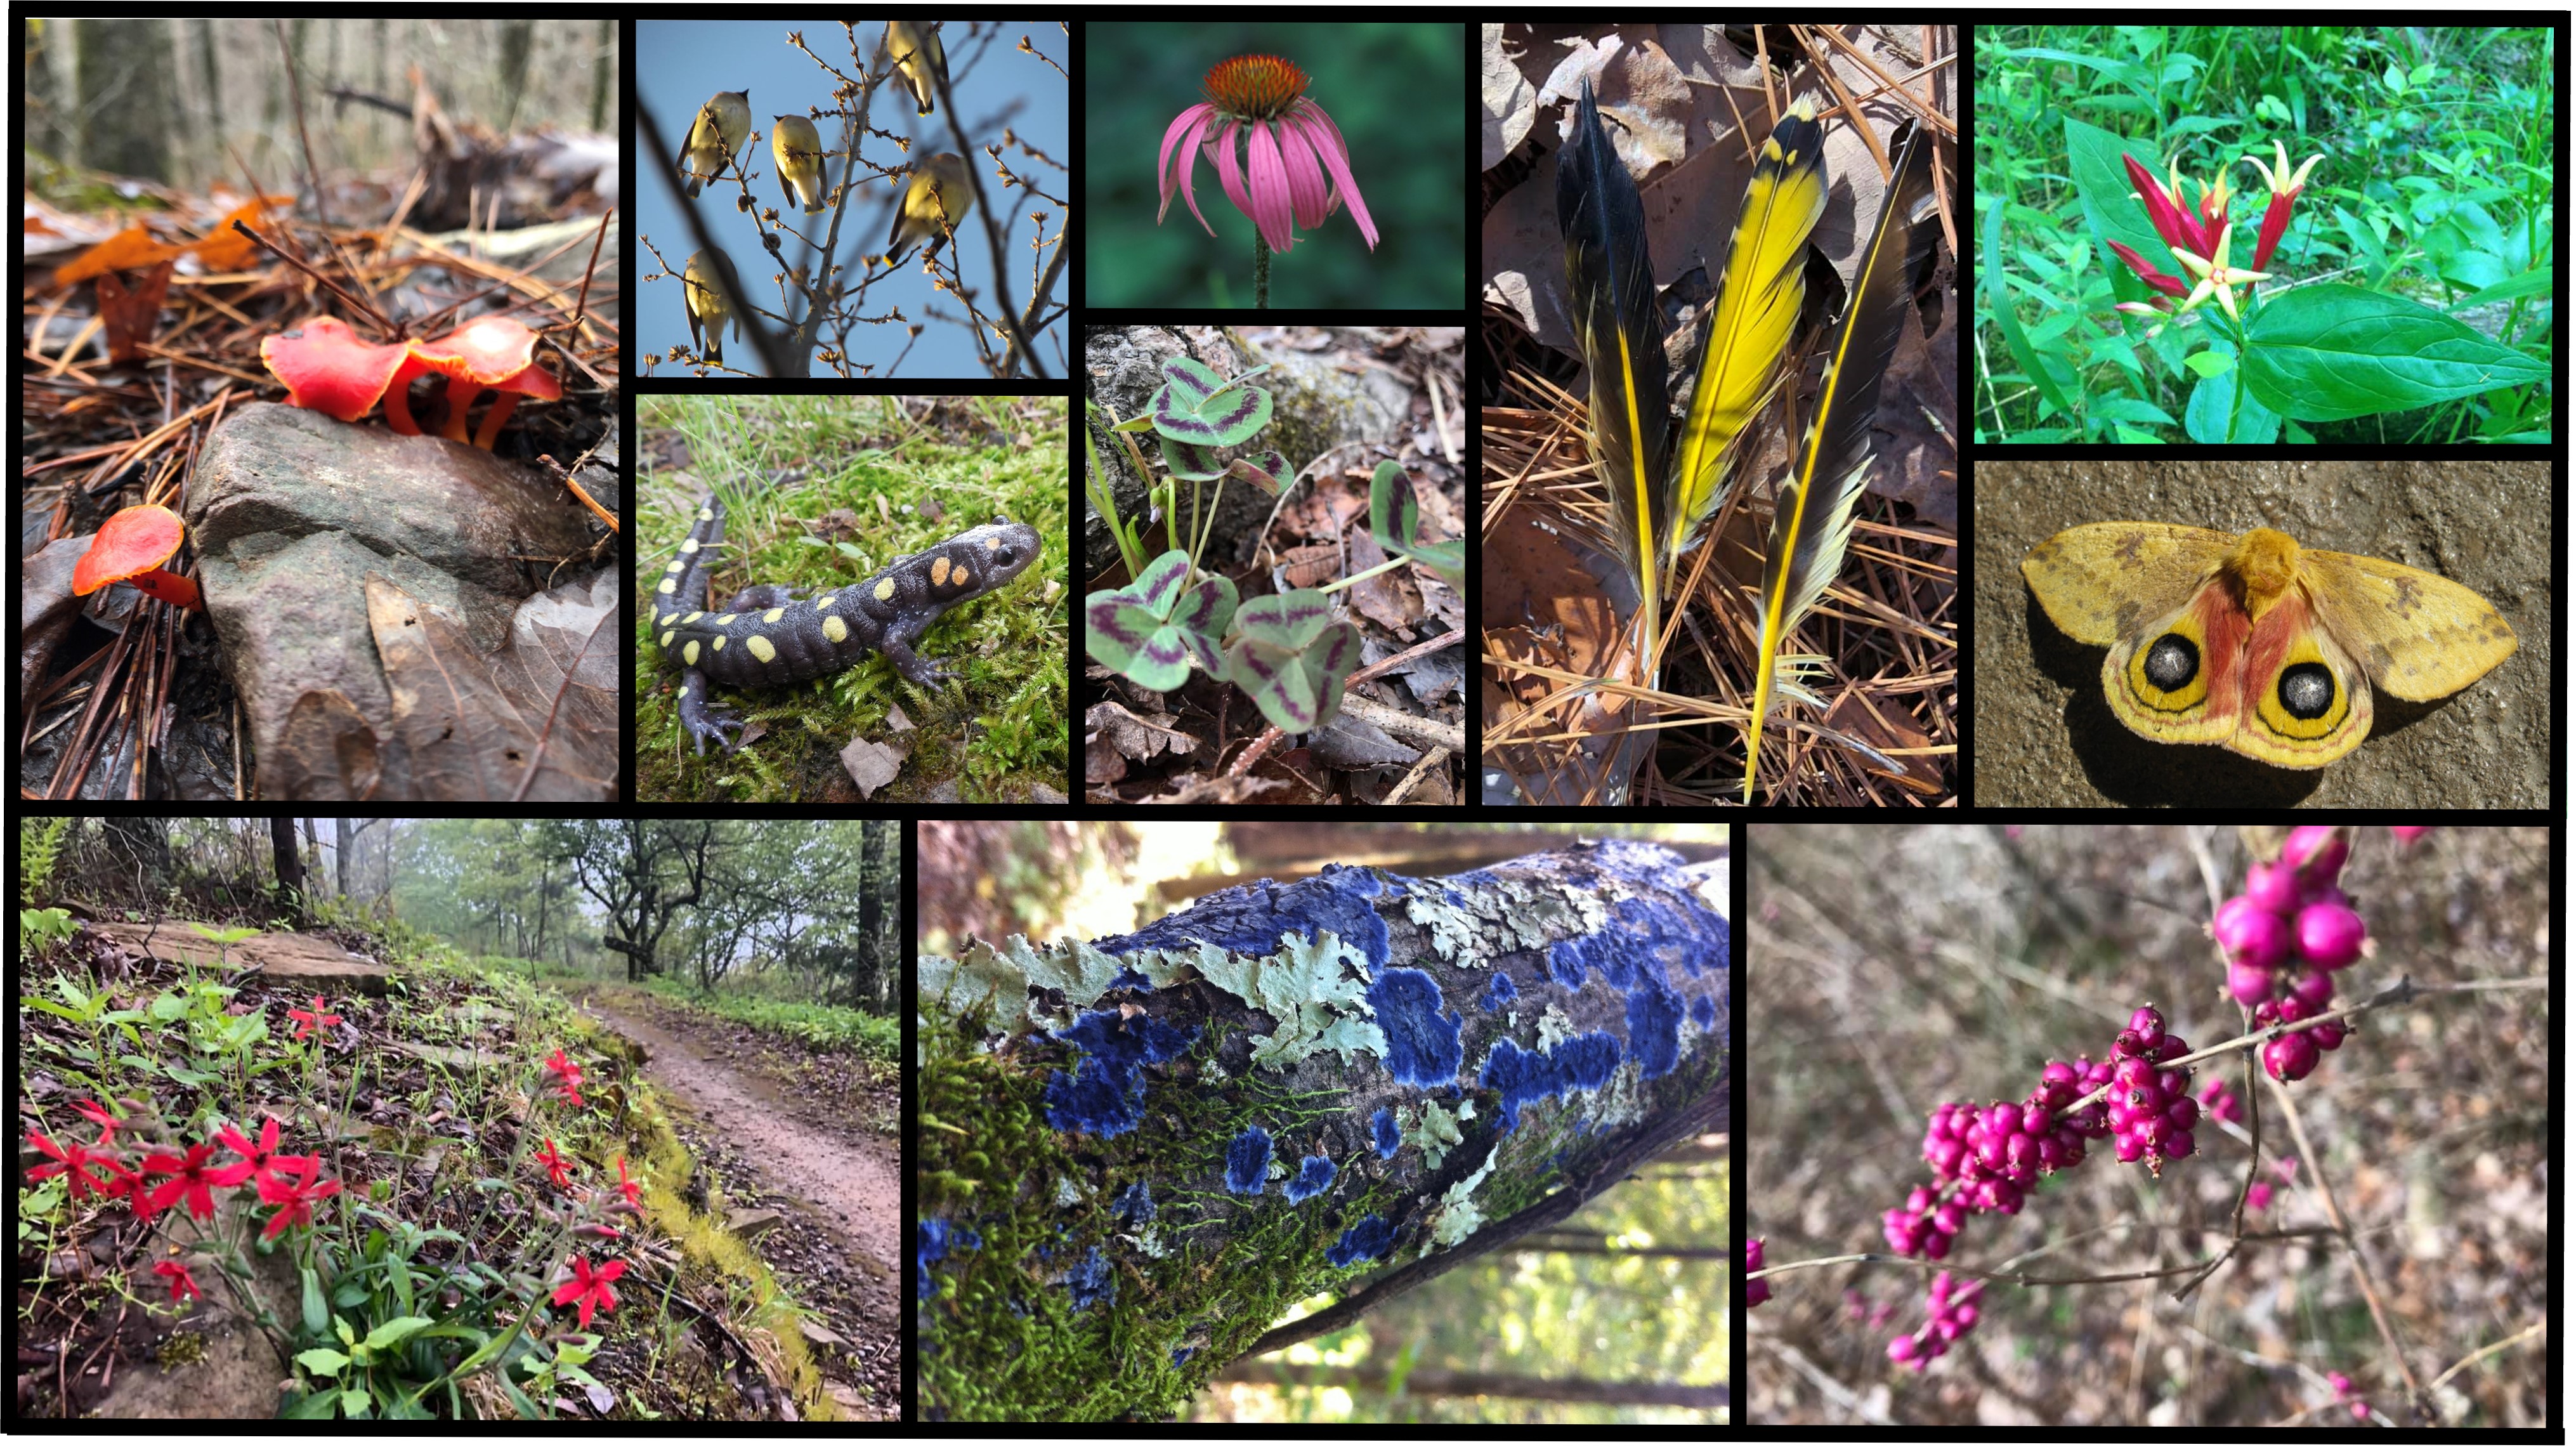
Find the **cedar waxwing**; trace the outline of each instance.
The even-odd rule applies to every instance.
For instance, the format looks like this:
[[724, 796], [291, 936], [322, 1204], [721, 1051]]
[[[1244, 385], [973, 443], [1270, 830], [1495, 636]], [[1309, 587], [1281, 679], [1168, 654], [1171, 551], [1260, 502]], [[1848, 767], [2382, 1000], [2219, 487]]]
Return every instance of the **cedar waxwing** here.
[[926, 238], [936, 240], [945, 228], [957, 225], [973, 197], [964, 159], [952, 153], [939, 153], [915, 168], [900, 206], [888, 246], [888, 265], [901, 264], [915, 243]]
[[893, 64], [916, 100], [920, 117], [932, 114], [939, 82], [947, 80], [947, 69], [943, 49], [933, 23], [888, 21], [886, 26], [885, 43]]
[[[731, 316], [722, 285], [717, 253], [702, 249], [692, 256], [686, 267], [684, 278], [685, 302], [693, 343], [710, 362], [720, 364], [724, 330]], [[739, 337], [739, 322], [734, 322], [735, 335]]]
[[698, 197], [703, 182], [716, 176], [749, 136], [751, 116], [746, 90], [718, 93], [701, 108], [692, 124], [679, 157], [678, 166], [686, 178], [685, 189], [687, 196]]
[[775, 117], [772, 140], [782, 191], [794, 205], [801, 190], [806, 214], [819, 214], [824, 208], [824, 154], [821, 140], [813, 122], [803, 115], [782, 115]]

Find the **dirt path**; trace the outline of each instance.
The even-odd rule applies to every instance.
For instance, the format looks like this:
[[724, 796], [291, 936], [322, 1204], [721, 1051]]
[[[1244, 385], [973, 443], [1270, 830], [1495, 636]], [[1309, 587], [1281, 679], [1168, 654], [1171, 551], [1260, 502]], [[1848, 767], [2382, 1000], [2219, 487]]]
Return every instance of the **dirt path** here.
[[856, 1130], [834, 1130], [824, 1123], [801, 1118], [798, 1103], [766, 1081], [702, 1053], [679, 1034], [596, 993], [578, 1002], [587, 1013], [648, 1051], [645, 1075], [684, 1105], [755, 1170], [768, 1193], [790, 1198], [891, 1272], [896, 1269], [901, 1234], [899, 1177], [891, 1149]]

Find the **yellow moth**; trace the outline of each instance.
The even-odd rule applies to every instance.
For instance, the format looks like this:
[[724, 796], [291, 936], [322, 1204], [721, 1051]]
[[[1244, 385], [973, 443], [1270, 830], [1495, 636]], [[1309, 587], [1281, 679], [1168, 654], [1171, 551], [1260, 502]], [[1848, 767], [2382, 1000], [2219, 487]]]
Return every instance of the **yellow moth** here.
[[2379, 559], [2304, 548], [2286, 534], [2260, 527], [2240, 535], [2169, 524], [2113, 521], [2070, 528], [2035, 547], [2021, 564], [2025, 579], [2052, 621], [2078, 643], [2109, 647], [2101, 678], [2111, 710], [2136, 734], [2167, 743], [2216, 743], [2254, 759], [2289, 768], [2319, 768], [2356, 748], [2371, 730], [2373, 687], [2405, 701], [2431, 700], [2466, 688], [2513, 653], [2517, 638], [2495, 608], [2476, 592], [2434, 574]]

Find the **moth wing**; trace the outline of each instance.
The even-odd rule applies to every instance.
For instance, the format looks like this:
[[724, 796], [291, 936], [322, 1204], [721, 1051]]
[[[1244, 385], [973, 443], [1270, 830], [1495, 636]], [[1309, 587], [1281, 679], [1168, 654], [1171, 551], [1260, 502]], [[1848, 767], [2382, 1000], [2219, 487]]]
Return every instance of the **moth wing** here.
[[2214, 576], [2204, 579], [2177, 608], [2140, 621], [2113, 642], [2104, 660], [2102, 678], [2106, 699], [2123, 724], [2144, 737], [2167, 743], [2225, 743], [2238, 734], [2244, 697], [2243, 669], [2251, 622], [2226, 578]]
[[2367, 672], [2372, 682], [2400, 700], [2427, 701], [2460, 691], [2505, 660], [2517, 647], [2516, 635], [2495, 608], [2474, 590], [2434, 574], [2381, 559], [2323, 551], [2306, 551], [2301, 555], [2302, 575], [2322, 624]]
[[2306, 589], [2293, 587], [2252, 627], [2245, 649], [2237, 730], [2223, 742], [2234, 752], [2285, 768], [2318, 769], [2352, 751], [2368, 736], [2373, 718], [2371, 682], [2329, 628], [2321, 626]]
[[2233, 539], [2226, 533], [2182, 526], [2139, 522], [2109, 522], [2072, 527], [2037, 545], [2023, 561], [2022, 570], [2031, 590], [2058, 628], [2079, 643], [2106, 647], [2137, 636], [2150, 620], [2175, 611], [2214, 570]]

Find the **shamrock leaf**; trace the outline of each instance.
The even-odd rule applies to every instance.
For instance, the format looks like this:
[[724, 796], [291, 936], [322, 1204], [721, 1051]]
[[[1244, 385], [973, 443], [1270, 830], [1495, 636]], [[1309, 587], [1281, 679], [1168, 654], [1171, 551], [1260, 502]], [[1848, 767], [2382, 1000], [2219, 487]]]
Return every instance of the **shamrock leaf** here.
[[1385, 552], [1408, 558], [1437, 572], [1455, 589], [1463, 586], [1463, 539], [1454, 539], [1434, 544], [1413, 543], [1418, 525], [1418, 505], [1409, 475], [1393, 461], [1381, 462], [1371, 482], [1371, 531], [1374, 539]]
[[1194, 659], [1213, 674], [1220, 671], [1218, 640], [1234, 613], [1237, 593], [1230, 579], [1211, 574], [1190, 586], [1188, 554], [1176, 549], [1159, 556], [1126, 588], [1091, 593], [1086, 599], [1087, 647], [1092, 656], [1147, 689], [1165, 690], [1182, 684]]
[[1241, 445], [1270, 421], [1272, 396], [1263, 389], [1242, 385], [1244, 377], [1229, 383], [1201, 363], [1183, 356], [1165, 361], [1162, 371], [1166, 384], [1155, 393], [1151, 409], [1155, 430], [1167, 439], [1201, 447], [1220, 447]]
[[1243, 605], [1234, 618], [1239, 634], [1227, 649], [1228, 679], [1249, 693], [1270, 723], [1288, 732], [1308, 732], [1330, 721], [1338, 711], [1346, 680], [1360, 658], [1360, 637], [1355, 627], [1333, 615], [1329, 601], [1318, 591], [1305, 589], [1257, 599]]

